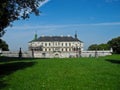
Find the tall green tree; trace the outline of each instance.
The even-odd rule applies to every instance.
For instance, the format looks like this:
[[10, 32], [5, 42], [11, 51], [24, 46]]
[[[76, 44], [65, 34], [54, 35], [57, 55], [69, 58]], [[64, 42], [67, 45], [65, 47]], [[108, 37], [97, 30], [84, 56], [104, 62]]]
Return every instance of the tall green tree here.
[[94, 50], [98, 49], [98, 45], [97, 44], [93, 44], [89, 46], [88, 49], [89, 50]]
[[2, 49], [4, 51], [9, 51], [9, 48], [7, 43], [1, 39], [0, 40], [0, 49]]
[[98, 50], [110, 50], [110, 48], [109, 44], [105, 44], [103, 43], [98, 45]]
[[103, 44], [100, 44], [96, 45], [98, 44], [93, 44], [88, 47], [88, 50], [110, 50], [110, 48], [109, 44], [105, 44], [101, 43]]
[[3, 36], [5, 32], [5, 28], [9, 26], [11, 26], [12, 22], [16, 20], [29, 18], [29, 15], [32, 13], [36, 14], [34, 15], [39, 15], [39, 10], [38, 8], [43, 1], [46, 1], [44, 0], [0, 0], [0, 37], [1, 37]]
[[120, 36], [116, 38], [111, 39], [113, 40], [108, 41], [108, 43], [110, 46], [111, 47], [112, 47], [114, 53], [119, 54], [120, 54]]

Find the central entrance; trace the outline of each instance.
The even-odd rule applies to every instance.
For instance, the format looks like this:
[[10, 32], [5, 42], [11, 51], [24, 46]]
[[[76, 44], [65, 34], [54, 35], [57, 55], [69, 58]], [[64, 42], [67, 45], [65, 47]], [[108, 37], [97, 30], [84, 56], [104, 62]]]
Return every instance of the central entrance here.
[[60, 58], [60, 54], [61, 56], [60, 52], [56, 51], [58, 52], [54, 52], [53, 56], [55, 57], [53, 58]]

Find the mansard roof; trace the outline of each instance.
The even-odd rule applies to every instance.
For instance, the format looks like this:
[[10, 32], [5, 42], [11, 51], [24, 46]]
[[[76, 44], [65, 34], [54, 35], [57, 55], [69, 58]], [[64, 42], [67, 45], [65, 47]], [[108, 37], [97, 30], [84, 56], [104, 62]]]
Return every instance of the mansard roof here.
[[65, 42], [69, 42], [74, 41], [83, 42], [81, 41], [77, 38], [73, 38], [72, 36], [42, 36], [37, 39], [30, 42], [37, 42], [35, 41], [44, 42], [52, 42], [56, 41]]

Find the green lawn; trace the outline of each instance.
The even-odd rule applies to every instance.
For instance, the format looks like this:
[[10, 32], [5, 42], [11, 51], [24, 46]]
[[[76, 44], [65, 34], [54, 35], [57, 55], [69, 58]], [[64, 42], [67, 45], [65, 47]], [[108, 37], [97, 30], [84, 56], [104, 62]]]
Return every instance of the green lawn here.
[[18, 60], [14, 58], [8, 58], [0, 57], [0, 90], [120, 90], [120, 55], [113, 55], [111, 56], [102, 57], [96, 58], [75, 58], [57, 59], [58, 58], [52, 59], [22, 59]]

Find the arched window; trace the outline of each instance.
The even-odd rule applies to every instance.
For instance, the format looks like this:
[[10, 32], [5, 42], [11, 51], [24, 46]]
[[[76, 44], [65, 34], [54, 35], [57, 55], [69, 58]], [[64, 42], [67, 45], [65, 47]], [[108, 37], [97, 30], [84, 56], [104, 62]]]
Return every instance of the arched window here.
[[45, 46], [47, 46], [47, 43], [45, 43]]
[[64, 44], [67, 46], [67, 43]]
[[47, 51], [47, 48], [45, 48], [45, 51]]
[[71, 46], [71, 43], [69, 43], [69, 46]]
[[51, 46], [51, 43], [49, 43], [49, 46]]
[[66, 51], [69, 51], [67, 49], [66, 47]]

